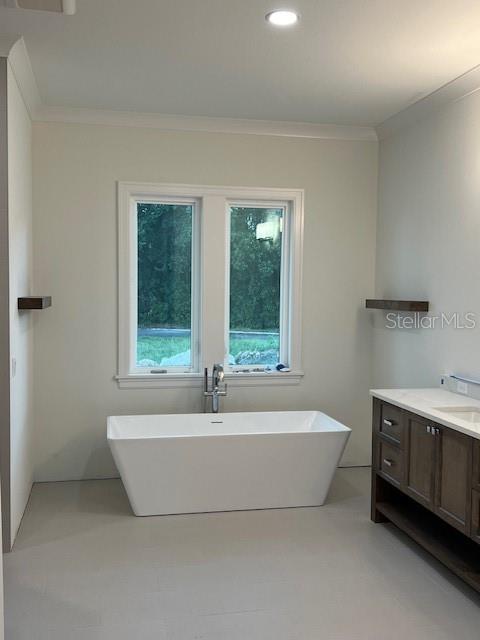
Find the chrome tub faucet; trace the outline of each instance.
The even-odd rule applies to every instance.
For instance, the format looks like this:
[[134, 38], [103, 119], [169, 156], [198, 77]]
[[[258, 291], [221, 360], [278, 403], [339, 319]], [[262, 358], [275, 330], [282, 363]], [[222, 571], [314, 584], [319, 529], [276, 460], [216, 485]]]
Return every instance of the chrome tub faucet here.
[[[227, 385], [224, 381], [224, 367], [220, 364], [214, 364], [212, 371], [211, 387], [209, 389], [208, 380], [208, 368], [205, 368], [204, 373], [204, 395], [205, 401], [208, 397], [212, 397], [212, 413], [219, 413], [219, 398], [227, 395]], [[206, 401], [205, 403], [205, 412], [206, 410]]]

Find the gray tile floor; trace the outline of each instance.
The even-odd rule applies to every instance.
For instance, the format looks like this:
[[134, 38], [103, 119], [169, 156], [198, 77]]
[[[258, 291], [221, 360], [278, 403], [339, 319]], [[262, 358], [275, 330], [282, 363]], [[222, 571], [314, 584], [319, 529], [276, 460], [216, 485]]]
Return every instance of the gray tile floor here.
[[407, 640], [478, 640], [480, 636], [480, 599], [390, 525], [373, 525], [368, 518], [369, 469], [339, 469], [328, 502], [325, 507], [142, 518], [132, 516], [120, 480], [36, 484], [13, 552], [5, 557], [6, 601], [6, 640]]

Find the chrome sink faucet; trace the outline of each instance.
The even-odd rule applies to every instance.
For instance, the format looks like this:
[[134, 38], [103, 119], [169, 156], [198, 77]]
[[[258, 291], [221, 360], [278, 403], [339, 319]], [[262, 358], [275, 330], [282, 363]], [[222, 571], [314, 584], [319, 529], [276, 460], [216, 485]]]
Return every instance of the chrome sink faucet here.
[[227, 395], [227, 385], [224, 381], [224, 369], [222, 365], [218, 364], [214, 364], [212, 371], [212, 377], [210, 390], [208, 384], [208, 368], [205, 368], [204, 373], [204, 398], [212, 397], [212, 413], [219, 413], [219, 397]]

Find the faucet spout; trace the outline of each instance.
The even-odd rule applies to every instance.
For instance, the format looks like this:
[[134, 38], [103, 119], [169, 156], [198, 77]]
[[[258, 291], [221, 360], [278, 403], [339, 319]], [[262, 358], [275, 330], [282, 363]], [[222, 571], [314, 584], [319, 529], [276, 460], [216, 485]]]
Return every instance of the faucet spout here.
[[227, 395], [227, 386], [224, 382], [224, 367], [220, 364], [214, 364], [212, 371], [211, 388], [208, 387], [208, 370], [206, 367], [204, 373], [204, 398], [211, 397], [212, 399], [212, 413], [219, 413], [219, 404], [220, 406], [219, 397]]

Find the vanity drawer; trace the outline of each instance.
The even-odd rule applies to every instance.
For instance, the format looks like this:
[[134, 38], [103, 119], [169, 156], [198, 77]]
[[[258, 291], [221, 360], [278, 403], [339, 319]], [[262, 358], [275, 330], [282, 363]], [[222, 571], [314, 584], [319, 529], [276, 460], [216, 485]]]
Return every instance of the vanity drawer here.
[[471, 536], [474, 541], [480, 544], [480, 491], [474, 490], [473, 489], [472, 493], [471, 526]]
[[377, 430], [378, 434], [385, 437], [401, 447], [403, 447], [405, 430], [404, 425], [404, 411], [398, 407], [382, 402], [380, 408], [378, 419]]
[[386, 479], [399, 487], [403, 482], [404, 471], [403, 456], [403, 452], [398, 448], [383, 440], [378, 437], [376, 448], [376, 470]]
[[473, 442], [473, 468], [472, 483], [473, 487], [480, 491], [480, 440], [476, 439]]

